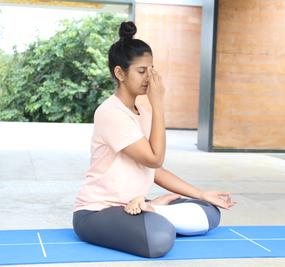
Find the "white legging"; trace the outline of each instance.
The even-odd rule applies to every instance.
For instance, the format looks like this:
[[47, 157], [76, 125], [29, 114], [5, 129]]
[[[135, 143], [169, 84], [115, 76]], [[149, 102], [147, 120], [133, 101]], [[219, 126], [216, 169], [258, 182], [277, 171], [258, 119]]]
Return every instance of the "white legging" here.
[[192, 235], [197, 235], [204, 234], [208, 231], [218, 226], [220, 219], [220, 211], [214, 206], [206, 202], [196, 200], [188, 199], [177, 199], [179, 200], [170, 205], [152, 205], [156, 212], [166, 218], [169, 222], [173, 224], [178, 234], [191, 236]]

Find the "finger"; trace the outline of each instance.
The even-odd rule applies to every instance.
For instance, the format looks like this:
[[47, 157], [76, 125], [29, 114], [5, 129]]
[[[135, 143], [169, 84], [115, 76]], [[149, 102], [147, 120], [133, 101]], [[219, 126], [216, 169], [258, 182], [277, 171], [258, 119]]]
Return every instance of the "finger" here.
[[221, 202], [217, 205], [220, 207], [226, 209], [228, 209], [228, 203], [227, 203], [223, 201], [219, 201]]
[[224, 208], [227, 210], [228, 210], [234, 205], [228, 205]]
[[153, 74], [150, 69], [149, 71], [148, 69], [148, 83], [149, 81], [148, 86], [148, 91], [153, 87], [155, 82]]
[[219, 191], [218, 193], [217, 191], [218, 195], [227, 196], [231, 195], [230, 194], [230, 192], [226, 192], [222, 191], [224, 192]]
[[226, 199], [227, 204], [228, 203], [232, 203], [232, 199], [228, 196]]
[[222, 196], [229, 197], [230, 195], [230, 193], [228, 192], [217, 192], [218, 196]]
[[158, 82], [159, 80], [159, 76], [158, 72], [154, 69], [152, 69], [153, 77], [155, 82]]
[[147, 70], [149, 75], [150, 81], [152, 79], [153, 81], [153, 72], [152, 67], [148, 67]]
[[237, 203], [235, 202], [230, 202], [232, 203], [227, 203], [226, 209], [228, 209], [232, 207]]
[[153, 77], [157, 76], [157, 72], [154, 68], [150, 68], [150, 71]]
[[149, 94], [150, 90], [150, 85], [148, 85], [146, 92], [147, 96]]
[[219, 207], [225, 209], [229, 209], [231, 207], [231, 203], [229, 203], [224, 200], [221, 199], [215, 204]]

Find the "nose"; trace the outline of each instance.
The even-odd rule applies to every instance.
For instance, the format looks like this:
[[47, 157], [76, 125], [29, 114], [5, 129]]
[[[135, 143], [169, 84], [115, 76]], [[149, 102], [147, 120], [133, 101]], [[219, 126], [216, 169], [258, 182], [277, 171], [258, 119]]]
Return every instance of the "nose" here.
[[149, 80], [149, 75], [146, 71], [146, 75], [145, 80], [147, 83]]

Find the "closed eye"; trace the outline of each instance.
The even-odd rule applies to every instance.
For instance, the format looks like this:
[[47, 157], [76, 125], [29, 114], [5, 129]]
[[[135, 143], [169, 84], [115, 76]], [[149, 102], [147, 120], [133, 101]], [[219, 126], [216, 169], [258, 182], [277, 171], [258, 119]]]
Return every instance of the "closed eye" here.
[[142, 66], [138, 68], [137, 67], [137, 71], [141, 74], [142, 74], [146, 73], [147, 69], [147, 67]]

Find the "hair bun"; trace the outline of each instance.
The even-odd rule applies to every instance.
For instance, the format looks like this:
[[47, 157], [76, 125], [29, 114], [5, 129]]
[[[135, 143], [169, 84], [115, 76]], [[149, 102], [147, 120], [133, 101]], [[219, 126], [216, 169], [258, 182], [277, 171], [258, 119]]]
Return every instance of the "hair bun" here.
[[132, 39], [135, 34], [137, 31], [137, 29], [135, 25], [132, 21], [127, 21], [129, 22], [122, 22], [120, 27], [119, 32], [120, 39]]

